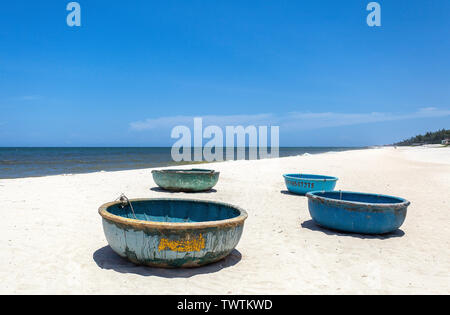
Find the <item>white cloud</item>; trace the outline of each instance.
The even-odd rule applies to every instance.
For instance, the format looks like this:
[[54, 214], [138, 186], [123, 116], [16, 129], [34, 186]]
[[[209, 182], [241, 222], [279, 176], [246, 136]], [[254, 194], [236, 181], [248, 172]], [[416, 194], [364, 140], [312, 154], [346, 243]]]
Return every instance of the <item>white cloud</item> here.
[[216, 125], [220, 126], [231, 125], [235, 125], [266, 124], [270, 124], [270, 121], [274, 119], [274, 116], [270, 114], [258, 114], [256, 115], [215, 115], [199, 116], [201, 115], [193, 116], [175, 116], [163, 117], [152, 119], [147, 119], [143, 121], [132, 122], [130, 125], [131, 129], [139, 131], [146, 130], [152, 130], [164, 128], [172, 128], [179, 125], [192, 125], [194, 117], [202, 117], [204, 125]]
[[440, 117], [450, 116], [450, 110], [442, 110], [431, 107], [427, 108], [422, 108], [414, 112], [408, 113], [370, 112], [372, 113], [336, 113], [332, 112], [320, 113], [290, 113], [291, 121], [287, 121], [283, 126], [297, 129], [316, 129], [329, 127], [333, 127], [354, 125], [381, 122], [394, 121], [425, 118]]
[[216, 125], [222, 127], [228, 125], [275, 125], [279, 126], [285, 130], [302, 130], [344, 126], [381, 122], [438, 117], [445, 117], [450, 115], [450, 110], [446, 109], [440, 109], [433, 107], [422, 108], [414, 112], [406, 113], [375, 112], [367, 113], [347, 113], [325, 112], [292, 112], [284, 114], [272, 114], [268, 113], [264, 114], [248, 115], [234, 115], [182, 116], [171, 116], [152, 119], [147, 119], [143, 121], [131, 122], [130, 128], [137, 131], [167, 129], [180, 125], [192, 125], [194, 117], [202, 117], [204, 125]]
[[38, 95], [24, 95], [26, 96], [15, 97], [14, 100], [19, 101], [32, 101], [41, 99], [42, 97]]

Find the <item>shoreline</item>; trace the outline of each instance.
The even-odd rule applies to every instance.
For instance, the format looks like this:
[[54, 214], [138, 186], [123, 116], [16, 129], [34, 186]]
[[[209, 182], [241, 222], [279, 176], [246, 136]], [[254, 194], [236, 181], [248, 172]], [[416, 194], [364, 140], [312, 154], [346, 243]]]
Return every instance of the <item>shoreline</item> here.
[[[114, 172], [138, 170], [169, 168], [176, 168], [186, 166], [205, 165], [233, 161], [242, 161], [241, 160], [235, 160], [213, 161], [214, 162], [203, 161], [199, 162], [195, 161], [185, 162], [179, 162], [169, 161], [159, 163], [162, 165], [147, 167], [138, 167], [116, 168], [108, 170], [96, 170], [80, 172], [68, 173], [45, 174], [41, 175], [31, 176], [5, 177], [4, 178], [0, 177], [0, 180], [30, 178], [35, 178], [53, 176], [70, 176], [82, 174], [87, 174], [107, 172]], [[310, 153], [306, 152], [299, 155], [289, 155], [277, 157], [278, 158], [282, 158], [296, 156], [302, 156], [305, 154], [315, 155], [333, 152], [344, 152], [349, 151], [371, 149], [370, 147], [347, 147], [329, 147], [333, 150], [315, 153], [315, 152]], [[63, 148], [54, 147], [46, 148], [42, 148], [2, 148], [5, 149], [110, 149], [108, 148]], [[311, 149], [315, 150], [328, 148], [328, 147], [283, 147], [279, 149]], [[136, 149], [134, 148], [125, 148], [115, 147], [115, 149]], [[245, 161], [253, 161], [266, 160], [264, 159], [250, 160], [246, 159]], [[159, 146], [155, 149], [161, 149]], [[171, 148], [163, 148], [167, 150]], [[149, 149], [148, 147], [143, 149]]]
[[[450, 202], [444, 197], [450, 190], [450, 165], [434, 161], [443, 158], [450, 161], [450, 150], [422, 149], [406, 149], [382, 148], [357, 150], [253, 161], [231, 161], [215, 163], [214, 168], [221, 173], [218, 185], [210, 192], [192, 194], [165, 192], [155, 188], [150, 169], [120, 171], [1, 180], [2, 202], [0, 226], [0, 279], [0, 294], [166, 294], [221, 295], [240, 294], [244, 295], [285, 294], [450, 294], [450, 228], [447, 224], [450, 213]], [[196, 269], [167, 270], [137, 266], [117, 256], [109, 247], [104, 234], [98, 209], [102, 204], [115, 200], [123, 191], [130, 198], [185, 198], [225, 202], [245, 209], [249, 216], [240, 242], [232, 254], [220, 262]], [[341, 233], [319, 227], [311, 219], [306, 198], [287, 193], [282, 174], [293, 172], [332, 175], [339, 178], [336, 189], [341, 190], [385, 194], [405, 198], [411, 202], [405, 223], [399, 230], [389, 235], [375, 236]]]

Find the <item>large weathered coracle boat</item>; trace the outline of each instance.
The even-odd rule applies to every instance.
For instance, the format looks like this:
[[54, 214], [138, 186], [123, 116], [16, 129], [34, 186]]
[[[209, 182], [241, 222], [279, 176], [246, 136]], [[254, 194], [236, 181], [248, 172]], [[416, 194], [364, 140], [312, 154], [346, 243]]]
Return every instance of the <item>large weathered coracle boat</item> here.
[[302, 195], [304, 195], [309, 192], [316, 191], [330, 191], [334, 190], [337, 182], [339, 178], [328, 176], [319, 175], [301, 174], [287, 174], [283, 175], [287, 189], [292, 193]]
[[152, 171], [154, 181], [161, 188], [169, 191], [180, 192], [198, 192], [211, 190], [218, 182], [220, 173], [213, 170], [197, 169], [191, 169], [189, 170], [156, 170]]
[[141, 199], [129, 200], [126, 198], [100, 206], [99, 212], [103, 219], [103, 227], [106, 238], [111, 248], [119, 255], [137, 264], [166, 268], [189, 267], [197, 267], [215, 262], [224, 258], [235, 248], [241, 238], [247, 214], [243, 209], [225, 203], [182, 199]]
[[307, 194], [310, 214], [315, 222], [324, 227], [347, 232], [366, 234], [383, 234], [395, 231], [404, 223], [410, 202], [401, 198], [383, 195], [361, 193], [353, 192], [330, 191], [326, 192], [312, 192]]

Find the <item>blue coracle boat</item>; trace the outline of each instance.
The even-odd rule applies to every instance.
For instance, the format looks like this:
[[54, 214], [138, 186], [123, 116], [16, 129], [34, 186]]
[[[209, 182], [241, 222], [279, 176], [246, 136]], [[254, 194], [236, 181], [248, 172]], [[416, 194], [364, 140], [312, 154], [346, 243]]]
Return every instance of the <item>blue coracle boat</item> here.
[[285, 180], [286, 186], [289, 191], [290, 192], [295, 194], [304, 195], [309, 192], [316, 191], [331, 191], [335, 189], [338, 178], [334, 177], [318, 175], [302, 174], [287, 174], [283, 176]]
[[307, 194], [309, 210], [312, 218], [318, 225], [329, 228], [341, 231], [364, 234], [383, 234], [395, 231], [404, 223], [410, 202], [401, 198], [383, 195], [360, 193], [355, 192], [325, 191], [323, 192], [312, 192]]
[[247, 214], [244, 210], [228, 204], [216, 202], [181, 199], [137, 199], [133, 200], [121, 199], [120, 201], [109, 203], [100, 207], [99, 212], [103, 219], [103, 227], [106, 238], [111, 248], [119, 255], [135, 263], [155, 267], [172, 268], [183, 267], [197, 267], [215, 262], [228, 256], [238, 243], [242, 234]]

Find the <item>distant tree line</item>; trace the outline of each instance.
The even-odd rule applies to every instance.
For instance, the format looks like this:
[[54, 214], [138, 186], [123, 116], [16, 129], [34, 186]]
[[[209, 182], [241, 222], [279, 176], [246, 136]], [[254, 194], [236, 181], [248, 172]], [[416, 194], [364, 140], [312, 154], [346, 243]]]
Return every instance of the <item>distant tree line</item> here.
[[442, 143], [442, 141], [446, 139], [450, 139], [450, 130], [443, 129], [435, 132], [428, 132], [424, 135], [419, 135], [395, 144], [395, 145], [402, 146], [407, 146], [415, 144], [438, 144]]

